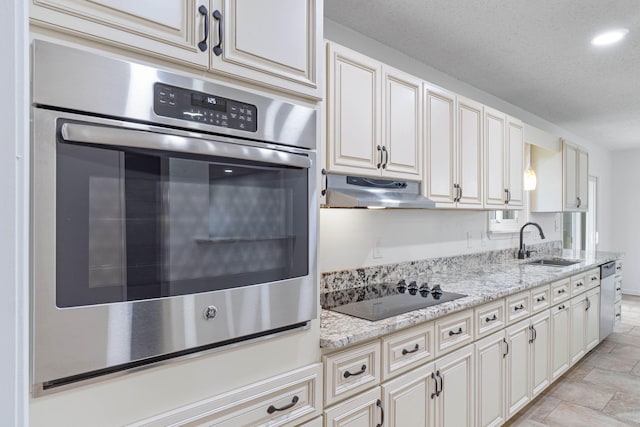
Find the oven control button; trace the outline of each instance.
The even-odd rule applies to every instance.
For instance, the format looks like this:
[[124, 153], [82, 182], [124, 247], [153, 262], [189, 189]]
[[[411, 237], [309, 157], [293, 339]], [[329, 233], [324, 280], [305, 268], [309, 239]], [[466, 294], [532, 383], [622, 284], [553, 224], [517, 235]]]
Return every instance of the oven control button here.
[[211, 305], [207, 307], [206, 307], [203, 313], [204, 317], [206, 320], [210, 320], [214, 319], [216, 315], [218, 310], [216, 306]]

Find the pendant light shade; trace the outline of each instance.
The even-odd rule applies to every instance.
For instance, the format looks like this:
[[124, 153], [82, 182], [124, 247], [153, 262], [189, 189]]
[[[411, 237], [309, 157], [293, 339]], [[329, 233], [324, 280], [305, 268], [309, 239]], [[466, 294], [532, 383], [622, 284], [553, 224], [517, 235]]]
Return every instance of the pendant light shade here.
[[537, 179], [535, 171], [529, 166], [528, 168], [524, 170], [524, 190], [527, 191], [531, 191], [536, 189], [537, 181]]

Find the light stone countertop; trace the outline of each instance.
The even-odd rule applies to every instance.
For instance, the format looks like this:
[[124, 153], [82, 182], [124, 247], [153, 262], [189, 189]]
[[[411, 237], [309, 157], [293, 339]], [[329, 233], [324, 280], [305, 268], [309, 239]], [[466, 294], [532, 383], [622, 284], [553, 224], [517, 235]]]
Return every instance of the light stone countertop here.
[[433, 285], [439, 283], [444, 290], [468, 295], [459, 299], [377, 321], [369, 321], [325, 309], [321, 309], [320, 347], [324, 349], [337, 349], [359, 343], [456, 312], [477, 306], [487, 302], [539, 286], [592, 269], [604, 263], [623, 258], [623, 253], [600, 252], [586, 253], [579, 258], [566, 258], [582, 261], [576, 264], [565, 267], [554, 267], [525, 264], [537, 258], [522, 261], [516, 260], [500, 264], [492, 264], [452, 273], [434, 274], [430, 281]]

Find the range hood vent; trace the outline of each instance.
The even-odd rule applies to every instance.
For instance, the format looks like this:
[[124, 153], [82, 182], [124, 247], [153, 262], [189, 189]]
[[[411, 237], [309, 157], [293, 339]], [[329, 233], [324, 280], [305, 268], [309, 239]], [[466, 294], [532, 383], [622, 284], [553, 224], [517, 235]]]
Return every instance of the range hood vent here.
[[435, 203], [420, 194], [419, 183], [415, 182], [357, 177], [332, 174], [326, 174], [326, 181], [327, 190], [326, 197], [326, 206], [330, 207], [353, 208], [364, 208], [368, 207], [377, 208], [435, 208]]

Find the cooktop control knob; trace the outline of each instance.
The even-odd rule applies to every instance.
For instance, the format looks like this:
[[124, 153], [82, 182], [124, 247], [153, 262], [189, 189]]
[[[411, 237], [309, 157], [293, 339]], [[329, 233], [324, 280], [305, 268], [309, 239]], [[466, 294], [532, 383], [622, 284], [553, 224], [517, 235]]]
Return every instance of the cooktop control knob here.
[[397, 286], [396, 286], [399, 293], [404, 294], [407, 288], [407, 285], [405, 280], [403, 279], [398, 282]]
[[418, 287], [416, 282], [415, 281], [411, 281], [408, 286], [408, 290], [410, 295], [416, 295], [418, 291]]
[[431, 291], [431, 293], [434, 299], [438, 299], [442, 296], [443, 292], [441, 289], [440, 285], [436, 285], [438, 284], [434, 285]]
[[419, 289], [420, 295], [425, 298], [429, 296], [430, 295], [430, 291], [429, 286], [425, 283], [421, 285]]

